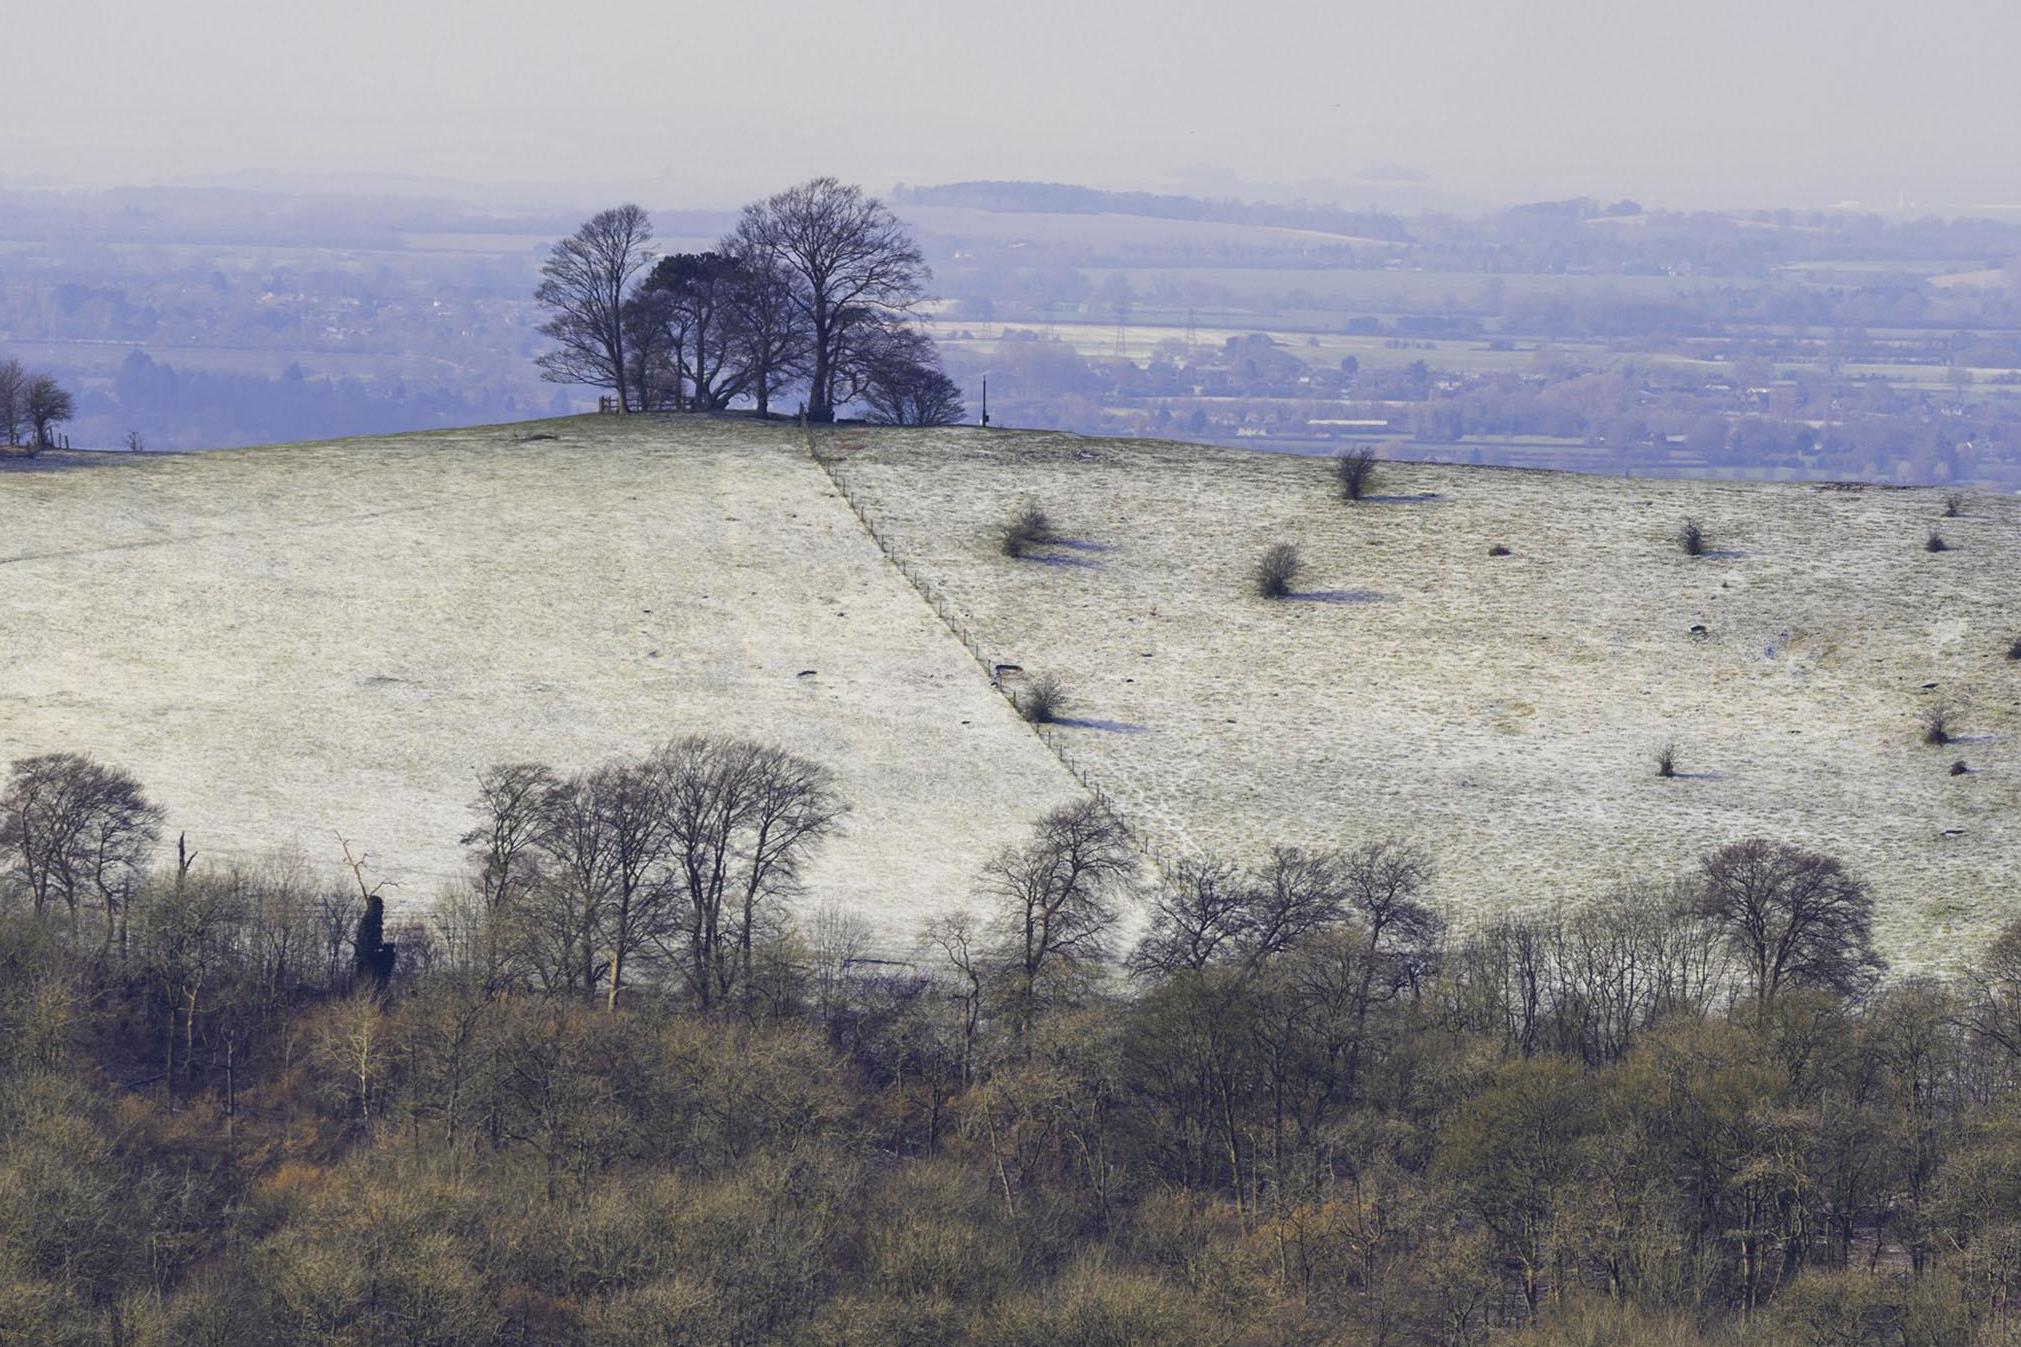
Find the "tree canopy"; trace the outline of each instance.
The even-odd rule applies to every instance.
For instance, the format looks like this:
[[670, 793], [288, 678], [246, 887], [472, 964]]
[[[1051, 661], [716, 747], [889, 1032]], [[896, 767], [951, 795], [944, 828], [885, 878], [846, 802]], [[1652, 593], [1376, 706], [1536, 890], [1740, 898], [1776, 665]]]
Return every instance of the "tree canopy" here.
[[959, 390], [943, 371], [932, 341], [909, 320], [930, 276], [919, 249], [902, 223], [880, 202], [832, 178], [818, 178], [747, 207], [734, 230], [711, 251], [652, 256], [650, 222], [635, 205], [601, 212], [551, 250], [536, 297], [549, 315], [541, 329], [556, 345], [538, 358], [546, 378], [613, 390], [621, 410], [721, 412], [745, 398], [761, 416], [795, 382], [806, 388], [806, 414], [813, 421], [833, 421], [841, 408], [860, 403], [873, 421], [907, 425], [949, 425], [965, 416]]

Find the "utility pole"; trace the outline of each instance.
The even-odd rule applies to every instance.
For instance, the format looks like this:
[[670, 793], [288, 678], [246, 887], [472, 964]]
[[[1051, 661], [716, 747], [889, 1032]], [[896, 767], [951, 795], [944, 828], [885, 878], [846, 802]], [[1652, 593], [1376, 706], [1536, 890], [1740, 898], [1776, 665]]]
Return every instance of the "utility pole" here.
[[982, 405], [980, 425], [986, 429], [990, 423], [988, 408], [988, 379], [986, 375], [982, 379], [982, 390], [981, 397]]

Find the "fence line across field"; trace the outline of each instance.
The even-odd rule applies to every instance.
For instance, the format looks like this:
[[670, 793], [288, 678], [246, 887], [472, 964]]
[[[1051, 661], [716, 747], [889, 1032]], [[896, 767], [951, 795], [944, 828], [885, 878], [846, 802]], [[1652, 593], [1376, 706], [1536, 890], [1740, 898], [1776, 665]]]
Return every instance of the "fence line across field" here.
[[[898, 571], [948, 631], [952, 633], [989, 679], [991, 686], [1016, 709], [1016, 700], [998, 675], [1003, 662], [986, 654], [984, 644], [932, 583], [924, 579], [886, 538], [840, 468], [838, 453], [825, 453], [812, 423], [801, 420], [810, 458], [820, 468], [888, 562]], [[1132, 843], [1162, 879], [1171, 877], [1174, 869], [1162, 850], [1119, 809], [1114, 796], [1059, 741], [1058, 733], [1046, 725], [1027, 722], [1040, 741], [1069, 774], [1119, 821]], [[832, 432], [828, 432], [840, 451], [864, 446], [862, 433]]]

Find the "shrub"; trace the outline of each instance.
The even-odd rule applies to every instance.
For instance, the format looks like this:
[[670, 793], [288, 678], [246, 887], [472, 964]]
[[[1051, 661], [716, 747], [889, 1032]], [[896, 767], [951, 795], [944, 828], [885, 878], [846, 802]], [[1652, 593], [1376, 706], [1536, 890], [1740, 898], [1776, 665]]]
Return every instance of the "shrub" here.
[[1657, 749], [1655, 755], [1658, 777], [1666, 779], [1674, 778], [1676, 774], [1676, 744], [1666, 743]]
[[1282, 598], [1291, 593], [1291, 588], [1303, 567], [1295, 546], [1287, 543], [1277, 543], [1268, 548], [1257, 564], [1254, 575], [1254, 582], [1258, 594], [1267, 599]]
[[1042, 724], [1053, 722], [1063, 709], [1068, 698], [1064, 684], [1055, 675], [1048, 673], [1034, 678], [1016, 697], [1015, 704], [1022, 717], [1031, 724]]
[[1933, 529], [1929, 534], [1924, 545], [1927, 552], [1938, 553], [1950, 550], [1949, 545], [1939, 531]]
[[1965, 775], [1969, 773], [1969, 768], [1967, 764], [1964, 760], [1957, 760], [1951, 766], [1948, 773], [1953, 777]]
[[2021, 636], [2016, 636], [2010, 644], [2007, 651], [2007, 659], [2015, 661], [2021, 661]]
[[1334, 469], [1344, 501], [1352, 502], [1362, 500], [1373, 483], [1374, 467], [1377, 460], [1373, 449], [1365, 446], [1341, 452], [1334, 458]]
[[1923, 741], [1928, 745], [1939, 746], [1949, 744], [1952, 740], [1949, 708], [1939, 705], [1927, 712], [1923, 718]]
[[1694, 518], [1689, 518], [1684, 523], [1679, 534], [1680, 545], [1687, 554], [1694, 557], [1703, 555], [1705, 548], [1705, 535], [1702, 522]]
[[1504, 545], [1500, 544], [1496, 544], [1490, 547], [1488, 554], [1491, 557], [1503, 557], [1512, 555], [1511, 549]]
[[1964, 492], [1958, 491], [1953, 491], [1945, 494], [1943, 516], [1949, 518], [1960, 517], [1963, 513], [1967, 498]]
[[998, 530], [999, 544], [1004, 555], [1014, 558], [1021, 557], [1030, 547], [1051, 541], [1054, 536], [1053, 527], [1046, 513], [1036, 502], [1028, 500], [1020, 505], [1010, 518]]

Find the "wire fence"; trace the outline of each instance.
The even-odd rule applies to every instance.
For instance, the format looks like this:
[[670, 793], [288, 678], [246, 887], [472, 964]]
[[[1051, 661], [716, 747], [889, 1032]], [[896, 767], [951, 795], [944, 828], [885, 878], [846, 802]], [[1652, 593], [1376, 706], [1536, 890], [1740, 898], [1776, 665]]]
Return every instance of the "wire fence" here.
[[[989, 651], [963, 612], [916, 564], [905, 557], [878, 523], [840, 465], [844, 454], [869, 447], [863, 432], [828, 431], [830, 451], [826, 453], [813, 425], [802, 419], [810, 458], [818, 465], [888, 562], [897, 570], [988, 677], [992, 687], [1018, 712], [1017, 697], [1003, 684], [1002, 671], [1016, 666]], [[1133, 845], [1163, 879], [1173, 875], [1173, 863], [1119, 805], [1114, 796], [1103, 787], [1087, 766], [1068, 749], [1056, 727], [1024, 720], [1020, 712], [1019, 721], [1025, 722], [1064, 769], [1124, 828]]]

